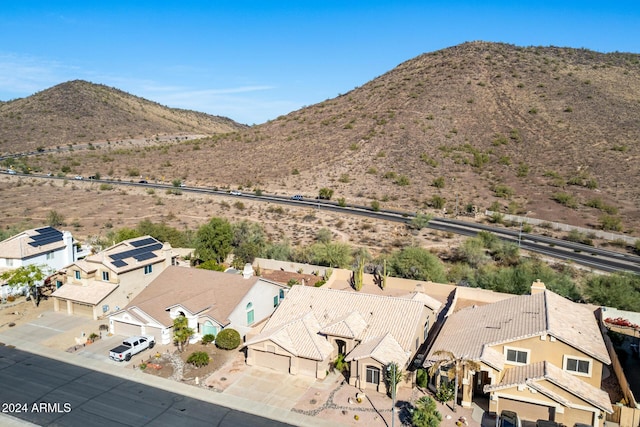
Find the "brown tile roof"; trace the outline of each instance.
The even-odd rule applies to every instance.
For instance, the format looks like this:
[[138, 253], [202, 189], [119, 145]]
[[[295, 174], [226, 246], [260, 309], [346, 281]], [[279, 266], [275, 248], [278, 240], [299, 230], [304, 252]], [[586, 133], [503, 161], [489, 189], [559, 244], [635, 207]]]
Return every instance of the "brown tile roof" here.
[[[413, 339], [416, 328], [420, 321], [425, 305], [420, 301], [324, 288], [293, 286], [290, 291], [259, 334], [246, 343], [246, 346], [272, 338], [285, 327], [292, 328], [292, 324], [302, 321], [305, 316], [312, 315], [318, 325], [313, 334], [302, 334], [299, 340], [292, 342], [289, 347], [283, 346], [289, 352], [311, 358], [313, 354], [317, 354], [318, 338], [328, 344], [321, 331], [335, 331], [344, 337], [351, 335], [362, 343], [378, 339], [388, 334], [403, 351], [403, 360], [395, 360], [402, 364], [407, 357], [404, 353], [411, 353], [414, 344]], [[329, 352], [329, 347], [323, 344]], [[312, 325], [307, 322], [306, 327]]]
[[453, 352], [455, 356], [481, 361], [497, 369], [503, 369], [504, 356], [487, 347], [532, 337], [548, 334], [609, 365], [610, 360], [593, 312], [581, 304], [574, 303], [547, 290], [533, 295], [522, 295], [482, 306], [469, 307], [453, 313], [446, 321], [427, 356], [426, 363], [437, 359], [433, 352], [439, 350], [445, 350]]
[[98, 281], [92, 281], [86, 285], [65, 284], [52, 293], [52, 297], [94, 305], [98, 304], [119, 286], [118, 284]]
[[160, 323], [168, 327], [172, 325], [173, 321], [169, 316], [168, 308], [179, 304], [192, 313], [205, 313], [224, 325], [228, 323], [228, 316], [246, 294], [255, 284], [259, 280], [258, 276], [245, 279], [240, 275], [224, 273], [202, 269], [174, 266], [169, 266], [127, 305], [127, 311], [135, 307]]
[[595, 387], [567, 372], [546, 361], [536, 363], [510, 368], [506, 370], [501, 382], [495, 385], [486, 385], [483, 391], [488, 392], [507, 389], [520, 385], [525, 385], [532, 388], [565, 406], [572, 407], [574, 403], [545, 386], [546, 381], [563, 389], [584, 401], [609, 413], [613, 413], [609, 396], [605, 391]]

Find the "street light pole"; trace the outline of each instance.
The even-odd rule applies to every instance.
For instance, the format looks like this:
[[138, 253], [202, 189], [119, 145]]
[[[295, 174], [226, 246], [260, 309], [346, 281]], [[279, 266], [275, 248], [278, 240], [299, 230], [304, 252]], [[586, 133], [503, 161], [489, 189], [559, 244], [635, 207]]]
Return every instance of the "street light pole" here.
[[396, 371], [397, 367], [396, 363], [391, 363], [387, 368], [387, 370], [390, 374], [391, 378], [392, 396], [392, 413], [391, 411], [392, 418], [391, 423], [391, 427], [394, 427], [395, 421], [395, 411], [396, 389]]
[[520, 230], [519, 229], [518, 244], [519, 249], [521, 246], [522, 235], [523, 227], [523, 223], [524, 221], [531, 212], [530, 211], [525, 214], [524, 218], [521, 217]]

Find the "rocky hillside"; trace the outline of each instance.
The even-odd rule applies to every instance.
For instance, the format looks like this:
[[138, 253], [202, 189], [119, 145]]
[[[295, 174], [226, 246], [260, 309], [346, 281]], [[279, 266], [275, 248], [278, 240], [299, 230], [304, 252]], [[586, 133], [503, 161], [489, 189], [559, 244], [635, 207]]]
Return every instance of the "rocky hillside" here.
[[107, 86], [76, 80], [58, 85], [28, 97], [0, 103], [0, 152], [31, 151], [39, 147], [53, 147], [61, 145], [154, 136], [159, 135], [177, 135], [192, 134], [209, 135], [235, 131], [246, 127], [227, 118], [214, 116], [197, 112], [170, 108]]
[[[480, 210], [488, 208], [583, 226], [599, 227], [609, 220], [607, 227], [636, 234], [640, 229], [640, 55], [619, 53], [604, 54], [582, 49], [547, 47], [527, 47], [481, 42], [472, 42], [415, 57], [376, 79], [335, 98], [295, 111], [264, 124], [198, 141], [145, 150], [141, 175], [164, 181], [179, 177], [192, 184], [251, 189], [315, 197], [322, 186], [334, 189], [334, 199], [343, 197], [347, 203], [378, 204], [383, 208], [461, 212], [476, 205]], [[126, 177], [136, 151], [118, 152], [112, 151], [109, 167], [114, 176]], [[105, 168], [104, 159], [89, 155], [77, 162], [90, 173]], [[59, 168], [65, 163], [60, 161], [52, 166]]]

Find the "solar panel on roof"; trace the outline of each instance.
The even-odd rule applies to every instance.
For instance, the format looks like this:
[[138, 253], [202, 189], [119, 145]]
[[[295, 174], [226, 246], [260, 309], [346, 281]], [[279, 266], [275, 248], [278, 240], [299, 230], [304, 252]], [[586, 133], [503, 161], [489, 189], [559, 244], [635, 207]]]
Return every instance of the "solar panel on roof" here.
[[124, 261], [120, 260], [116, 260], [112, 262], [113, 265], [117, 267], [123, 267], [129, 265]]
[[146, 252], [134, 256], [134, 258], [138, 261], [142, 261], [154, 258], [157, 256], [152, 252]]
[[164, 245], [160, 243], [156, 243], [154, 244], [148, 245], [140, 248], [132, 249], [118, 253], [110, 255], [110, 258], [114, 260], [120, 259], [124, 259], [132, 257], [136, 257], [141, 254], [150, 252], [161, 249]]
[[52, 227], [49, 226], [45, 227], [44, 227], [33, 230], [39, 233], [45, 233], [51, 231], [59, 232], [58, 230]]
[[157, 242], [157, 240], [153, 238], [149, 237], [151, 238], [141, 239], [143, 240], [133, 241], [129, 243], [136, 248], [149, 245]]
[[32, 239], [32, 241], [28, 242], [28, 244], [35, 247], [42, 246], [62, 240], [62, 236], [54, 236], [50, 237], [37, 239]]

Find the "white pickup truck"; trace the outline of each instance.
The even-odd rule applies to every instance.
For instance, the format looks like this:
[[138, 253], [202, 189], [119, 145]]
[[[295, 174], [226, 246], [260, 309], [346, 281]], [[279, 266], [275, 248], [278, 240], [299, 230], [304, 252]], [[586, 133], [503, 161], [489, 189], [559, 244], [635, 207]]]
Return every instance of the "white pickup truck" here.
[[119, 361], [127, 361], [131, 360], [132, 356], [148, 348], [153, 348], [155, 344], [155, 337], [148, 335], [143, 336], [136, 336], [126, 339], [117, 347], [110, 350], [109, 356], [112, 360]]

